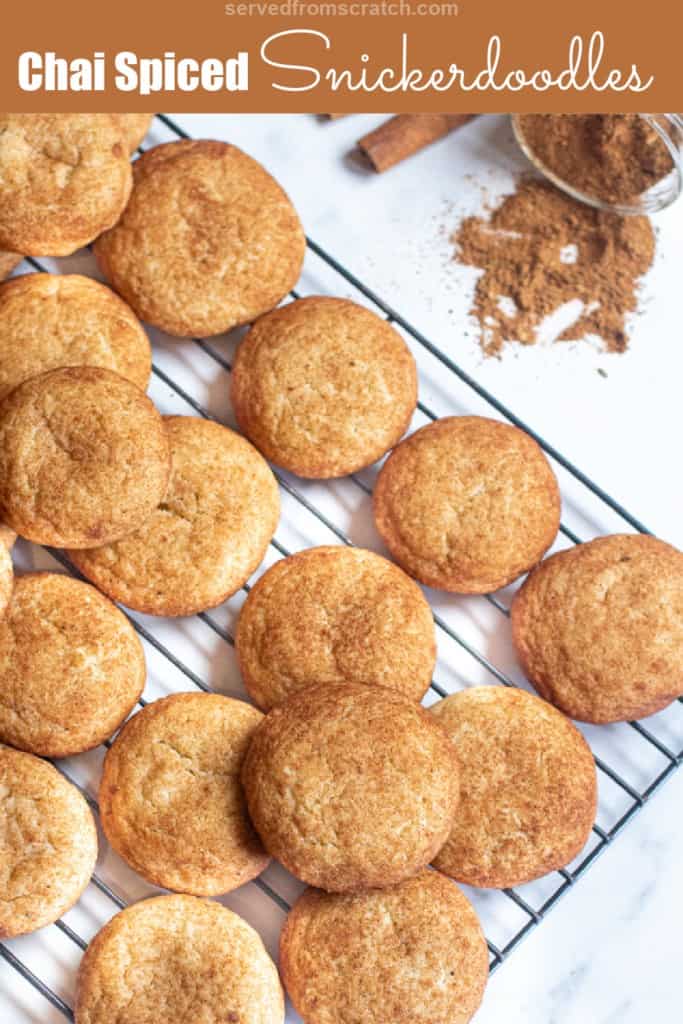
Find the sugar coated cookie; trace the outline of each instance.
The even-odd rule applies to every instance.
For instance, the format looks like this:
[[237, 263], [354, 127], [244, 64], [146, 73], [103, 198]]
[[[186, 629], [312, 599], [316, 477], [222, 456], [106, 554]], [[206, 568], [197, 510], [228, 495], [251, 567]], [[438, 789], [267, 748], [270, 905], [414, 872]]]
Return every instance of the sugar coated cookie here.
[[311, 297], [288, 304], [258, 319], [238, 348], [231, 379], [231, 396], [239, 426], [269, 460], [305, 478], [331, 478], [352, 473], [372, 464], [398, 442], [409, 424], [417, 402], [417, 378], [414, 358], [401, 336], [380, 316], [348, 300], [325, 297]]
[[450, 696], [429, 708], [453, 740], [460, 768], [460, 805], [451, 835], [434, 861], [435, 867], [462, 883], [489, 888], [506, 888], [523, 884], [568, 864], [584, 848], [595, 818], [597, 793], [596, 770], [591, 751], [578, 729], [563, 715], [547, 703], [523, 691], [499, 686], [480, 686]]
[[246, 756], [242, 774], [250, 816], [268, 851], [301, 880], [330, 891], [354, 891], [389, 886], [415, 874], [435, 857], [450, 833], [458, 799], [458, 768], [454, 748], [441, 726], [419, 705], [392, 690], [358, 684], [334, 684], [304, 689], [270, 712], [256, 731]]
[[247, 691], [259, 707], [268, 710], [307, 685], [355, 682], [392, 688], [419, 702], [430, 685], [436, 652], [432, 611], [418, 586], [398, 566], [367, 550], [339, 546], [311, 548], [277, 562], [256, 582], [241, 610], [236, 633], [236, 651]]
[[173, 1022], [204, 1024], [284, 1024], [284, 999], [276, 968], [256, 931], [236, 914], [217, 903], [190, 896], [172, 895], [143, 900], [114, 916], [91, 942], [78, 971], [75, 1012], [75, 1024], [151, 1024]]
[[[13, 565], [9, 550], [10, 546], [6, 541], [3, 533], [2, 543], [0, 543], [0, 619], [4, 615], [10, 601], [14, 584]], [[4, 531], [5, 527], [0, 527]]]
[[469, 416], [441, 418], [410, 435], [392, 453], [380, 472], [374, 494], [374, 510], [377, 529], [399, 564], [420, 581], [435, 588], [460, 593], [488, 593], [507, 585], [535, 565], [553, 542], [560, 523], [560, 497], [556, 479], [542, 450], [528, 435], [515, 427], [485, 418]]
[[654, 537], [635, 535], [614, 535], [597, 539], [549, 557], [533, 572], [515, 597], [512, 607], [513, 641], [525, 674], [540, 694], [572, 718], [595, 723], [606, 723], [644, 717], [663, 709], [683, 692], [683, 553]]
[[262, 873], [269, 860], [248, 819], [239, 775], [246, 750], [263, 715], [247, 703], [215, 694], [191, 693], [173, 695], [150, 704], [128, 721], [106, 755], [99, 797], [103, 829], [113, 847], [131, 866], [153, 884], [176, 891], [208, 896], [228, 892]]
[[132, 181], [128, 148], [121, 125], [110, 114], [38, 113], [1, 113], [0, 118], [0, 247], [34, 256], [65, 256], [86, 245], [117, 221], [128, 199]]
[[453, 883], [435, 871], [423, 871], [416, 876], [390, 888], [352, 895], [331, 894], [309, 888], [291, 909], [281, 936], [280, 962], [284, 985], [294, 1006], [306, 1024], [338, 1024], [351, 1021], [366, 1024], [397, 1024], [400, 1020], [417, 1024], [467, 1024], [481, 1003], [488, 976], [488, 950], [478, 919], [469, 901]]
[[144, 390], [148, 385], [151, 367], [151, 352], [147, 335], [130, 308], [107, 287], [85, 276], [35, 273], [16, 277], [0, 286], [0, 399], [25, 380], [52, 369], [84, 365], [96, 366], [116, 372]]
[[143, 391], [115, 373], [96, 367], [61, 368], [27, 380], [12, 391], [0, 405], [0, 515], [20, 536], [38, 543], [71, 548], [95, 547], [131, 533], [153, 512], [166, 491], [170, 467], [169, 446], [163, 420]]
[[128, 113], [126, 114], [117, 114], [113, 116], [120, 122], [125, 139], [130, 153], [134, 153], [144, 139], [148, 132], [154, 115], [145, 113], [133, 114]]
[[0, 281], [4, 280], [23, 260], [23, 256], [17, 253], [4, 251], [0, 251]]
[[215, 335], [252, 320], [276, 305], [296, 283], [303, 259], [305, 239], [297, 214], [282, 189], [260, 164], [237, 148], [223, 142], [185, 140], [148, 149], [134, 164], [134, 188], [126, 210], [116, 227], [99, 238], [94, 249], [104, 273], [141, 318], [174, 336]]
[[77, 567], [107, 595], [138, 611], [167, 616], [191, 615], [221, 603], [243, 585], [260, 563], [277, 526], [280, 506], [277, 483], [267, 464], [249, 442], [232, 431], [213, 422], [193, 417], [169, 417], [165, 421], [171, 449], [172, 469], [168, 490], [161, 504], [138, 531], [117, 544], [69, 553]]
[[50, 764], [32, 755], [0, 746], [0, 912], [0, 938], [8, 938], [34, 931], [55, 921], [77, 901], [90, 880], [97, 857], [97, 833], [92, 814], [83, 796]]
[[0, 741], [44, 757], [63, 758], [93, 748], [113, 734], [133, 708], [145, 685], [146, 669], [143, 648], [131, 624], [115, 606], [91, 586], [65, 575], [45, 572], [22, 575], [16, 581], [8, 608], [0, 623]]
[[17, 538], [16, 532], [4, 524], [0, 522], [0, 544], [4, 546], [8, 551], [11, 550]]

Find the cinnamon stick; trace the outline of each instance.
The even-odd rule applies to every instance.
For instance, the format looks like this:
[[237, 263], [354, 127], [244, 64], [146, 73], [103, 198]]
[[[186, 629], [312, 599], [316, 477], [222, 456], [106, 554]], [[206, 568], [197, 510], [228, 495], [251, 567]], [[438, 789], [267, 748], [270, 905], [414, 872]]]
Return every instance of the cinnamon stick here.
[[391, 167], [472, 120], [477, 114], [398, 114], [358, 141], [358, 146], [377, 172], [383, 172]]

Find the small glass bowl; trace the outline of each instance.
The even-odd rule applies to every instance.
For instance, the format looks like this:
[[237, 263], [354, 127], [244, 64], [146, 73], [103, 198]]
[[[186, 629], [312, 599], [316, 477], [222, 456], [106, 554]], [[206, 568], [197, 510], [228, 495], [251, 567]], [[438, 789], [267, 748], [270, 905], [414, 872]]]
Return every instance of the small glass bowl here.
[[513, 114], [511, 118], [516, 141], [533, 166], [557, 187], [577, 200], [600, 210], [626, 215], [648, 215], [659, 211], [672, 204], [683, 193], [683, 115], [675, 114], [639, 114], [657, 133], [671, 155], [673, 166], [668, 174], [640, 196], [636, 202], [627, 204], [610, 202], [579, 190], [543, 164], [528, 143], [521, 128], [519, 114]]

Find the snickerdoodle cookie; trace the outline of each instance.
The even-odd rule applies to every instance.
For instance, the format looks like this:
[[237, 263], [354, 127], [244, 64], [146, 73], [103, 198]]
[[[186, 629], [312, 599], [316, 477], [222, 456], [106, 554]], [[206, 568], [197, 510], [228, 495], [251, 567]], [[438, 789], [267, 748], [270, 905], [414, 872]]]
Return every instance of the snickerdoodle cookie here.
[[486, 418], [466, 416], [439, 419], [409, 436], [392, 453], [380, 472], [374, 494], [374, 510], [377, 529], [394, 557], [404, 569], [428, 586], [457, 593], [488, 593], [507, 585], [536, 564], [552, 543], [559, 527], [560, 497], [555, 476], [539, 445], [520, 429]]
[[419, 705], [392, 690], [353, 683], [307, 687], [270, 712], [255, 733], [245, 759], [242, 774], [250, 816], [268, 851], [298, 878], [329, 891], [354, 891], [391, 885], [415, 874], [435, 857], [450, 833], [458, 800], [458, 769], [455, 750], [440, 724]]
[[251, 321], [276, 305], [296, 283], [303, 259], [305, 241], [300, 221], [286, 194], [261, 165], [237, 148], [221, 141], [185, 141], [158, 146], [145, 152], [134, 164], [134, 186], [128, 206], [116, 227], [99, 238], [94, 249], [104, 273], [141, 318], [173, 335], [214, 335]]
[[135, 114], [128, 113], [113, 115], [121, 124], [124, 135], [129, 152], [132, 153], [137, 149], [144, 139], [148, 132], [153, 118], [153, 114], [139, 113]]
[[93, 367], [72, 367], [53, 370], [23, 382], [0, 403], [0, 517], [21, 536], [34, 542], [61, 547], [84, 548], [108, 543], [132, 532], [148, 518], [165, 494], [170, 468], [169, 446], [163, 420], [147, 396], [130, 382], [110, 371]]
[[284, 984], [293, 1005], [306, 1024], [340, 1024], [346, 1022], [369, 1024], [467, 1024], [481, 1003], [488, 976], [488, 955], [485, 939], [473, 907], [456, 885], [435, 871], [426, 871], [391, 888], [350, 895], [332, 894], [309, 888], [290, 911], [280, 939], [280, 964]]
[[171, 616], [191, 615], [221, 603], [241, 587], [260, 564], [278, 523], [280, 506], [277, 483], [268, 465], [248, 441], [232, 431], [213, 422], [193, 417], [168, 417], [165, 423], [171, 450], [172, 471], [168, 489], [162, 502], [141, 528], [118, 543], [91, 550], [69, 552], [74, 564], [105, 593], [133, 609], [151, 614]]
[[257, 932], [233, 912], [215, 902], [180, 894], [143, 900], [114, 916], [92, 940], [78, 971], [75, 1012], [75, 1024], [182, 1024], [284, 1024], [284, 999], [276, 967], [268, 955]]
[[0, 917], [0, 938], [7, 938], [31, 932], [55, 921], [78, 900], [89, 881], [97, 859], [97, 834], [92, 814], [83, 796], [50, 764], [32, 755], [0, 746]]
[[23, 260], [23, 256], [17, 253], [4, 251], [0, 251], [0, 281], [4, 280]]
[[128, 146], [121, 124], [109, 114], [61, 113], [1, 113], [0, 118], [0, 248], [35, 256], [65, 256], [87, 244], [117, 221], [128, 199], [132, 182]]
[[606, 723], [644, 717], [659, 711], [683, 693], [683, 553], [651, 536], [613, 535], [582, 544], [546, 559], [530, 576], [516, 596], [512, 606], [512, 627], [514, 644], [525, 674], [540, 694], [571, 717], [592, 723]]
[[176, 891], [208, 896], [228, 892], [262, 873], [269, 860], [248, 819], [240, 778], [241, 765], [253, 733], [264, 716], [247, 703], [211, 693], [175, 694], [152, 703], [130, 719], [115, 740], [106, 756], [99, 795], [102, 825], [111, 845], [135, 870], [153, 884]]
[[13, 567], [12, 560], [9, 552], [11, 545], [8, 541], [9, 536], [6, 541], [4, 535], [5, 527], [0, 527], [3, 531], [2, 541], [0, 544], [0, 618], [4, 615], [11, 597], [14, 584]]
[[0, 741], [44, 757], [61, 758], [93, 748], [113, 734], [133, 708], [144, 687], [146, 672], [143, 648], [131, 624], [115, 606], [91, 586], [67, 576], [45, 572], [18, 576], [7, 611], [0, 621]]
[[460, 803], [451, 835], [433, 863], [440, 870], [465, 884], [489, 888], [506, 888], [523, 884], [568, 864], [584, 847], [595, 819], [597, 792], [595, 767], [591, 751], [578, 729], [563, 715], [547, 703], [523, 691], [499, 686], [480, 686], [451, 695], [430, 708], [453, 741], [460, 768]]
[[0, 399], [24, 380], [59, 367], [89, 365], [112, 370], [144, 390], [148, 384], [151, 366], [151, 352], [147, 335], [130, 308], [106, 286], [84, 276], [34, 273], [16, 277], [0, 286]]
[[4, 546], [9, 551], [13, 546], [17, 538], [17, 533], [10, 528], [5, 524], [0, 523], [0, 544]]
[[329, 478], [347, 475], [374, 463], [399, 441], [410, 422], [417, 400], [417, 379], [414, 358], [401, 336], [384, 320], [371, 311], [348, 300], [325, 297], [311, 297], [290, 303], [258, 319], [237, 350], [231, 381], [231, 396], [239, 426], [269, 460], [305, 478]]
[[353, 682], [385, 686], [419, 702], [429, 687], [436, 654], [433, 619], [430, 607], [416, 583], [394, 564], [367, 550], [339, 546], [312, 548], [278, 561], [256, 582], [240, 612], [236, 634], [236, 650], [245, 685], [254, 702], [265, 711], [280, 703], [297, 690], [310, 685]]

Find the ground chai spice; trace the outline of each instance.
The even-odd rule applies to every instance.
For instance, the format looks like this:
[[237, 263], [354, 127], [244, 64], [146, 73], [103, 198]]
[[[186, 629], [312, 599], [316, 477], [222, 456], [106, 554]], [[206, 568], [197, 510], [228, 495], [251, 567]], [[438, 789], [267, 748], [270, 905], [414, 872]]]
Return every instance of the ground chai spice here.
[[628, 114], [572, 115], [530, 114], [517, 117], [517, 124], [528, 146], [542, 164], [565, 182], [583, 193], [607, 203], [632, 204], [646, 191], [669, 174], [673, 167], [673, 161], [665, 144], [654, 128], [639, 115]]
[[504, 199], [488, 218], [473, 216], [463, 221], [453, 237], [458, 262], [484, 270], [477, 282], [471, 313], [479, 323], [481, 348], [488, 355], [499, 355], [508, 340], [535, 345], [543, 320], [574, 299], [581, 300], [579, 316], [554, 339], [571, 342], [596, 334], [609, 352], [623, 352], [627, 346], [626, 316], [636, 310], [639, 281], [652, 264], [655, 248], [654, 234], [649, 218], [636, 216], [622, 217], [578, 203], [543, 180], [527, 178], [520, 181], [515, 192]]

